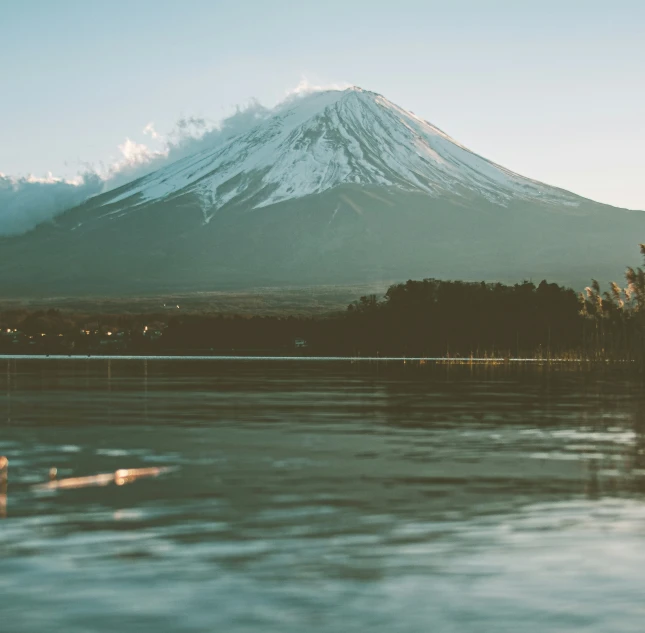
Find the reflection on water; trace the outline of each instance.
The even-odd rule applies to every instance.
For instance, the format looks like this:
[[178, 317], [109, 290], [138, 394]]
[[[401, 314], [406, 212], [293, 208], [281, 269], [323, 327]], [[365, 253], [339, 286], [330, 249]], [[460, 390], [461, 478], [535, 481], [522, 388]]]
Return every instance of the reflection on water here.
[[[216, 631], [447, 631], [491, 633], [501, 631], [642, 631], [645, 614], [641, 576], [645, 560], [645, 437], [641, 381], [563, 370], [448, 367], [391, 367], [387, 370], [342, 364], [119, 361], [59, 361], [8, 360], [3, 377], [0, 417], [0, 453], [10, 458], [8, 484], [0, 482], [0, 608], [1, 632]], [[35, 491], [34, 485], [47, 481], [52, 466], [60, 479], [114, 472], [123, 468], [173, 467], [168, 473], [118, 486]]]
[[8, 475], [8, 461], [6, 456], [0, 456], [0, 518], [6, 518], [7, 491]]

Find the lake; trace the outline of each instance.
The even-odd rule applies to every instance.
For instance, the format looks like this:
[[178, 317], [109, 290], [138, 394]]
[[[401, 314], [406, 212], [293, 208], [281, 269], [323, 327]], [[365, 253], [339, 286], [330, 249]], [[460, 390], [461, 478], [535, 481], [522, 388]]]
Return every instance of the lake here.
[[[41, 360], [5, 359], [0, 366], [0, 454], [9, 457], [7, 496], [0, 504], [0, 627], [1, 633], [214, 632], [479, 632], [642, 632], [645, 620], [645, 395], [641, 378], [577, 368], [458, 366], [381, 363], [148, 360]], [[34, 489], [56, 466], [59, 479], [150, 466], [172, 467], [168, 473], [122, 485], [42, 492]]]

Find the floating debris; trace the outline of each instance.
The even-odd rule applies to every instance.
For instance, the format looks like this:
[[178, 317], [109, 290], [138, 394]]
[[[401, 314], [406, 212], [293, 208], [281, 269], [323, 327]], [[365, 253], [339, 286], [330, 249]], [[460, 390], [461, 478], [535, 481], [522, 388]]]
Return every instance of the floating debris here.
[[32, 489], [38, 491], [46, 491], [64, 489], [74, 489], [92, 487], [106, 486], [113, 483], [119, 486], [125, 485], [141, 478], [156, 477], [173, 469], [169, 467], [149, 467], [145, 468], [120, 469], [112, 473], [105, 473], [89, 476], [57, 479], [57, 468], [50, 469], [49, 473], [50, 481], [33, 486]]
[[0, 518], [6, 518], [7, 500], [7, 491], [8, 469], [9, 460], [4, 456], [0, 456]]

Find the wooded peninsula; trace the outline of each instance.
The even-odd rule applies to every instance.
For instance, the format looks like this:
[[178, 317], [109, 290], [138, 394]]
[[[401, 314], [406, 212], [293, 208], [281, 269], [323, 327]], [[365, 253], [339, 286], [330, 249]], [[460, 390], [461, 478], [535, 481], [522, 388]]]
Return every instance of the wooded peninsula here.
[[[351, 303], [345, 311], [315, 316], [256, 316], [200, 312], [144, 314], [88, 314], [56, 309], [43, 310], [9, 309], [0, 312], [0, 354], [248, 355], [253, 354], [375, 357], [532, 358], [635, 361], [641, 366], [645, 357], [645, 273], [642, 268], [627, 268], [624, 284], [612, 283], [604, 293], [596, 280], [581, 293], [544, 280], [537, 284], [527, 281], [513, 285], [429, 279], [393, 284], [382, 297], [368, 294]], [[645, 258], [645, 245], [641, 245], [641, 253]]]

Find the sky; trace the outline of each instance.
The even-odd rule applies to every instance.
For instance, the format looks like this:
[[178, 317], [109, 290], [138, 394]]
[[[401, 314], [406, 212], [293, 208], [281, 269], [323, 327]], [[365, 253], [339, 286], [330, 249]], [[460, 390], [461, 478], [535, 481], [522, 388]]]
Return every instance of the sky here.
[[[645, 1], [464, 0], [434, 1], [327, 0], [323, 1], [245, 0], [238, 2], [211, 0], [0, 0], [0, 174], [15, 183], [32, 175], [30, 184], [48, 192], [56, 184], [63, 199], [68, 191], [56, 178], [74, 179], [91, 170], [110, 177], [129, 164], [146, 159], [191, 130], [180, 122], [203, 118], [210, 126], [254, 100], [272, 107], [303, 81], [312, 85], [351, 84], [383, 94], [388, 99], [436, 125], [470, 149], [521, 174], [615, 206], [645, 210], [645, 79]], [[28, 206], [1, 197], [16, 215]], [[91, 191], [95, 183], [86, 177], [80, 185]]]

